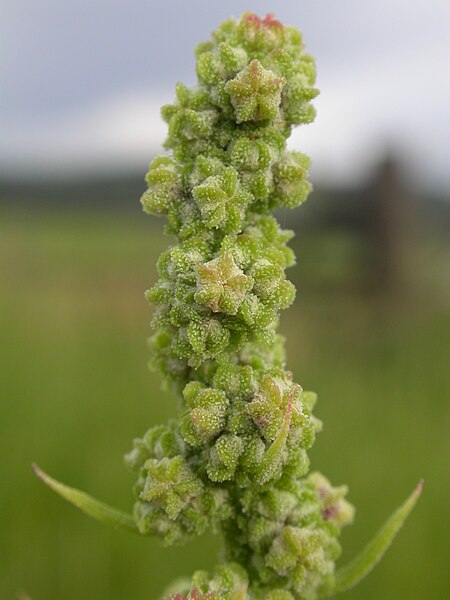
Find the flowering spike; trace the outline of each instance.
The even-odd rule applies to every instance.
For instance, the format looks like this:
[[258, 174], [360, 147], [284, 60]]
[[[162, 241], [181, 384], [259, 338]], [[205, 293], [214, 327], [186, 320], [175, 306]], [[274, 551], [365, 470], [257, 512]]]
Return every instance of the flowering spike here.
[[308, 453], [322, 424], [313, 414], [316, 394], [302, 390], [285, 364], [284, 340], [277, 332], [280, 313], [295, 300], [295, 286], [286, 278], [286, 269], [296, 263], [294, 253], [287, 245], [294, 232], [283, 230], [270, 212], [280, 207], [295, 208], [304, 202], [312, 188], [308, 181], [309, 157], [285, 147], [294, 125], [311, 122], [316, 112], [311, 102], [316, 95], [314, 59], [305, 53], [300, 32], [284, 26], [270, 14], [263, 18], [248, 12], [238, 20], [231, 19], [220, 25], [196, 51], [198, 86], [176, 85], [175, 100], [160, 111], [169, 128], [165, 146], [172, 154], [154, 158], [146, 177], [148, 187], [141, 200], [145, 212], [167, 217], [166, 231], [176, 239], [158, 260], [159, 281], [145, 294], [154, 307], [151, 365], [161, 374], [166, 388], [175, 392], [182, 408], [178, 419], [149, 429], [125, 457], [126, 466], [135, 474], [133, 518], [109, 507], [38, 472], [43, 479], [61, 495], [98, 519], [162, 539], [165, 544], [183, 543], [211, 529], [224, 534], [226, 562], [218, 566], [213, 575], [197, 570], [190, 582], [178, 584], [165, 593], [167, 600], [313, 600], [351, 586], [369, 571], [383, 553], [414, 504], [418, 491], [390, 520], [359, 557], [335, 575], [335, 562], [341, 551], [339, 539], [342, 528], [353, 521], [354, 508], [346, 499], [347, 486], [333, 487], [323, 475], [309, 472]]

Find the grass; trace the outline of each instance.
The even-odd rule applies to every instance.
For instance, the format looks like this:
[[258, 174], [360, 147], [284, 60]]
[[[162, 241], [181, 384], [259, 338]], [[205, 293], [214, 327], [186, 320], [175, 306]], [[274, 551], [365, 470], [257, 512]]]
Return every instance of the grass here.
[[[168, 242], [160, 234], [160, 225], [138, 214], [136, 218], [96, 213], [19, 211], [2, 215], [0, 230], [1, 293], [0, 298], [0, 450], [2, 458], [0, 494], [0, 598], [14, 598], [23, 591], [35, 600], [86, 599], [154, 600], [171, 578], [214, 565], [219, 542], [210, 535], [183, 548], [164, 548], [155, 540], [126, 535], [90, 521], [43, 487], [30, 470], [35, 461], [53, 476], [125, 510], [131, 506], [131, 477], [121, 463], [133, 437], [175, 413], [176, 401], [159, 390], [159, 379], [146, 369], [148, 354], [145, 343], [151, 313], [143, 298], [143, 290], [154, 282], [156, 257]], [[357, 508], [356, 524], [345, 533], [343, 562], [351, 558], [423, 476], [426, 489], [413, 515], [380, 567], [356, 590], [342, 595], [347, 600], [417, 600], [446, 597], [445, 459], [448, 449], [444, 433], [446, 412], [445, 341], [450, 329], [448, 314], [430, 281], [396, 303], [375, 301], [362, 295], [349, 285], [339, 286], [338, 272], [348, 276], [349, 244], [328, 238], [297, 241], [301, 261], [294, 276], [303, 289], [293, 308], [283, 316], [282, 329], [288, 335], [289, 365], [299, 382], [319, 393], [318, 415], [326, 425], [311, 455], [313, 467], [321, 470], [336, 484], [347, 482], [350, 487], [350, 498]], [[321, 259], [321, 286], [314, 279], [314, 264]], [[325, 269], [323, 248], [330, 248]]]

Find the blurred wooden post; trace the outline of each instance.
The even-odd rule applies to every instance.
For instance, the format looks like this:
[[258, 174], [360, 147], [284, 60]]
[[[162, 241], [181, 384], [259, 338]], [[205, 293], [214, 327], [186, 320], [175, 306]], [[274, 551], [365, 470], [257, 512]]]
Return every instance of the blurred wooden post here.
[[410, 263], [414, 249], [414, 238], [413, 229], [414, 215], [412, 195], [404, 180], [400, 161], [394, 155], [387, 155], [380, 164], [375, 176], [372, 187], [370, 228], [372, 241], [372, 257], [373, 273], [371, 278], [374, 292], [384, 294], [394, 294], [405, 290], [409, 285]]

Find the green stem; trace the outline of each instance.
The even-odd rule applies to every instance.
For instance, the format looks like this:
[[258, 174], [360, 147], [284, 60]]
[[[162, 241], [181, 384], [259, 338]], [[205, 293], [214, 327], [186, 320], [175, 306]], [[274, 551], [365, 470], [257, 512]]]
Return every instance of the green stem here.
[[380, 561], [401, 528], [414, 507], [421, 493], [424, 481], [420, 481], [417, 487], [405, 502], [396, 510], [362, 551], [362, 552], [346, 565], [338, 570], [336, 574], [335, 584], [331, 592], [324, 597], [345, 591], [353, 587], [365, 577], [376, 565]]
[[138, 533], [138, 529], [136, 523], [131, 515], [118, 510], [104, 503], [99, 501], [82, 491], [68, 486], [57, 481], [44, 472], [35, 463], [32, 466], [36, 474], [41, 480], [58, 494], [90, 516], [102, 522], [127, 531]]

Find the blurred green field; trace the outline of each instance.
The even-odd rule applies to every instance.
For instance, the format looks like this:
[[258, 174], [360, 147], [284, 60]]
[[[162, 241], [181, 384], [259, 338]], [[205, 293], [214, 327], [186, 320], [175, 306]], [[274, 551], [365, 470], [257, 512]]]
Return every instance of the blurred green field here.
[[[158, 378], [147, 370], [146, 340], [151, 312], [142, 293], [155, 279], [155, 258], [169, 241], [161, 236], [161, 225], [141, 216], [66, 211], [40, 212], [36, 210], [1, 214], [0, 237], [1, 292], [0, 301], [0, 448], [2, 459], [0, 491], [0, 598], [9, 599], [24, 591], [34, 600], [154, 600], [171, 578], [214, 565], [220, 541], [208, 536], [182, 548], [163, 548], [157, 541], [119, 533], [90, 520], [55, 496], [34, 477], [30, 465], [34, 460], [52, 475], [126, 510], [131, 504], [131, 478], [121, 461], [133, 438], [176, 412], [176, 401], [160, 391]], [[294, 306], [282, 318], [282, 331], [288, 334], [289, 367], [295, 372], [296, 380], [319, 393], [318, 415], [326, 425], [311, 454], [313, 468], [322, 470], [336, 484], [347, 482], [357, 511], [356, 524], [343, 534], [344, 562], [353, 556], [392, 510], [407, 496], [422, 476], [426, 489], [417, 509], [379, 568], [355, 591], [342, 595], [342, 599], [387, 600], [444, 599], [448, 594], [447, 561], [446, 458], [449, 452], [445, 432], [447, 396], [446, 347], [450, 326], [439, 281], [442, 258], [438, 247], [428, 246], [420, 256], [423, 269], [417, 289], [394, 302], [370, 298], [351, 285], [354, 251], [347, 239], [318, 237], [295, 242], [300, 264], [291, 275], [301, 290]]]

